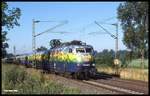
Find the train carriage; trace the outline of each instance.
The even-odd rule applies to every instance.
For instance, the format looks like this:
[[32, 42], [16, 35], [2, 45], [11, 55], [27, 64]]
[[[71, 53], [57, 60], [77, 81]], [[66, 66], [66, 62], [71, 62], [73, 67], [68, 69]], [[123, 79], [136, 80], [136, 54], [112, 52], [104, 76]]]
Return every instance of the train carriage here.
[[20, 57], [22, 56], [18, 55], [16, 57], [16, 64], [20, 64], [21, 62]]
[[49, 66], [46, 66], [46, 65], [48, 58], [48, 54], [49, 50], [45, 50], [45, 51], [36, 52], [35, 59], [36, 64], [36, 68], [47, 68]]
[[25, 63], [26, 67], [33, 67], [34, 60], [33, 56], [34, 58], [34, 53], [29, 53], [26, 58], [26, 65]]
[[26, 61], [26, 58], [27, 54], [23, 54], [21, 57], [21, 64], [24, 65], [25, 65]]

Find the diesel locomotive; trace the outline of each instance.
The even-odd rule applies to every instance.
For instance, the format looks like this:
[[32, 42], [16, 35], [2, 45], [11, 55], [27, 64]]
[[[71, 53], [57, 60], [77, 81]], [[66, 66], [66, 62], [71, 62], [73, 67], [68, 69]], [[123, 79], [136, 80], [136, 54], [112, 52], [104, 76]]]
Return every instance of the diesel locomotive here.
[[26, 66], [28, 69], [28, 67], [39, 68], [47, 71], [51, 73], [52, 72], [54, 72], [56, 74], [68, 74], [75, 78], [76, 79], [87, 79], [90, 77], [95, 77], [97, 70], [95, 67], [94, 50], [92, 46], [91, 45], [81, 44], [80, 45], [74, 44], [61, 44], [61, 45], [54, 48], [52, 48], [48, 50], [38, 52], [28, 53], [30, 54], [25, 54], [18, 56], [15, 57], [13, 61], [18, 64], [22, 64]]

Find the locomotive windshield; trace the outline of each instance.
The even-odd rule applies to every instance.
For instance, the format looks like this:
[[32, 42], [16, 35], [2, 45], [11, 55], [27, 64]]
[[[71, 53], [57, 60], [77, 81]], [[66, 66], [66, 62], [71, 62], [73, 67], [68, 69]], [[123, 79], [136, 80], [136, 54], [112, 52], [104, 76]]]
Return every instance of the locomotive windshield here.
[[88, 53], [92, 52], [92, 49], [90, 48], [77, 48], [76, 51], [78, 53]]
[[85, 53], [85, 49], [83, 48], [77, 48], [76, 51], [78, 53]]
[[90, 48], [84, 48], [86, 49], [86, 53], [92, 52], [92, 49]]

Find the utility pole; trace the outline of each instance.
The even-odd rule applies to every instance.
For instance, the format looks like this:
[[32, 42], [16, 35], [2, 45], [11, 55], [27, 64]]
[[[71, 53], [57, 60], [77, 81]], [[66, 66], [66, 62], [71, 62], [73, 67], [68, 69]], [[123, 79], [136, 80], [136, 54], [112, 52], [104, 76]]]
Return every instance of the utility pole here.
[[14, 46], [13, 50], [14, 48], [14, 55], [16, 58], [16, 47]]
[[32, 21], [32, 51], [35, 52], [36, 51], [36, 47], [35, 36], [35, 23], [41, 22], [37, 20], [36, 22], [33, 18]]
[[34, 53], [35, 45], [35, 37], [34, 39], [35, 32], [35, 28], [34, 19], [32, 19], [32, 50]]
[[115, 58], [116, 62], [115, 60], [116, 63], [115, 65], [117, 72], [116, 73], [118, 76], [118, 24], [117, 23], [115, 24], [111, 24], [115, 26], [116, 26], [116, 51]]
[[[50, 31], [54, 29], [67, 23], [68, 23], [68, 21], [64, 21], [60, 24], [58, 24], [55, 26], [47, 30], [36, 35], [35, 34], [35, 23], [44, 22], [56, 22], [54, 21], [42, 21], [36, 20], [36, 22], [33, 18], [32, 21], [32, 52], [34, 52], [34, 59], [35, 61], [36, 49], [36, 41], [35, 41], [37, 36], [42, 35], [42, 34]], [[34, 61], [34, 68], [36, 64], [35, 63]], [[62, 31], [61, 33], [63, 33]]]
[[118, 24], [111, 24], [115, 26], [116, 26], [116, 51], [115, 58], [118, 59]]
[[[117, 63], [119, 63], [118, 57], [118, 24], [116, 24], [116, 58], [118, 61]], [[118, 74], [118, 64], [117, 65], [117, 76]]]
[[98, 23], [95, 21], [95, 23], [99, 26], [112, 37], [115, 39], [116, 39], [116, 44], [115, 48], [116, 46], [115, 51], [115, 57], [114, 61], [116, 72], [115, 74], [119, 75], [118, 74], [118, 62], [119, 64], [118, 59], [118, 24], [117, 23], [115, 24], [110, 24], [116, 26], [116, 36], [112, 34], [104, 28]]
[[[35, 52], [36, 50], [36, 40], [35, 42], [36, 39], [35, 38], [40, 35], [42, 35], [42, 34], [50, 31], [54, 29], [67, 23], [68, 23], [68, 21], [64, 21], [60, 24], [58, 24], [55, 26], [47, 30], [36, 35], [35, 34], [35, 23], [44, 22], [56, 22], [54, 21], [42, 21], [36, 20], [36, 22], [33, 18], [32, 21], [32, 51]], [[65, 32], [60, 32], [63, 33]]]
[[[38, 23], [40, 21], [34, 21], [34, 19], [32, 19], [32, 50], [34, 53], [34, 61], [35, 59], [36, 52], [36, 48], [35, 35], [35, 23]], [[35, 61], [33, 64], [34, 68], [35, 66]]]

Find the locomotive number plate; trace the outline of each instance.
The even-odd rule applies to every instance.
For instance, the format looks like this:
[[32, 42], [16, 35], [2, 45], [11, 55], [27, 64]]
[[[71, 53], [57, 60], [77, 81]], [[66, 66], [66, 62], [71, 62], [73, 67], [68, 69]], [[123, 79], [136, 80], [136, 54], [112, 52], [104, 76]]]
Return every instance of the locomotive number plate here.
[[83, 64], [83, 66], [90, 66], [90, 64]]

